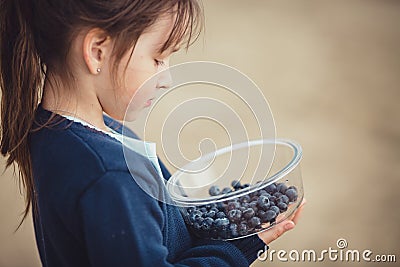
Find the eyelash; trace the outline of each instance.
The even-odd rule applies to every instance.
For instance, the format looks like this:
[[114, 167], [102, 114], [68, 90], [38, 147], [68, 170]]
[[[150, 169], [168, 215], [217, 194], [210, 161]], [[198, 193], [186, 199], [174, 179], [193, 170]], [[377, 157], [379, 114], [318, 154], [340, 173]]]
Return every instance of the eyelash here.
[[155, 59], [155, 62], [157, 66], [162, 66], [166, 63], [164, 61]]

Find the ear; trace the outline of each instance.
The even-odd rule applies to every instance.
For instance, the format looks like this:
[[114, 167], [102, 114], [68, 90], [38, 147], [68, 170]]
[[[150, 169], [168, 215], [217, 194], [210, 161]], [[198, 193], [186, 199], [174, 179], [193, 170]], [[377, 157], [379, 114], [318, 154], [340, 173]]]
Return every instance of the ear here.
[[95, 75], [100, 73], [101, 68], [105, 65], [106, 61], [110, 58], [112, 47], [111, 38], [102, 30], [98, 28], [94, 28], [89, 31], [85, 36], [83, 42], [83, 54], [86, 65], [90, 73]]

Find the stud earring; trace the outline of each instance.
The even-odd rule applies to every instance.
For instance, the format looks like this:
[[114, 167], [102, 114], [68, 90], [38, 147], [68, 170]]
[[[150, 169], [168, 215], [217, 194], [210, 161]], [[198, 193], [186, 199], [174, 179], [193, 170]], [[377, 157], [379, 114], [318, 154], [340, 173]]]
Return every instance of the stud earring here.
[[96, 69], [97, 73], [100, 73], [102, 71], [100, 70], [102, 69], [98, 68]]

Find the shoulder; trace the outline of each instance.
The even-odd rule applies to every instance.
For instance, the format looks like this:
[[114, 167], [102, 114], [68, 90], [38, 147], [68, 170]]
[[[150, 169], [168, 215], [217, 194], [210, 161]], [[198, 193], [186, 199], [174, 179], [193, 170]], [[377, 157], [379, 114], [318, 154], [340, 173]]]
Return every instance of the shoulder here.
[[[30, 134], [30, 145], [33, 161], [39, 160], [49, 165], [61, 165], [65, 167], [73, 167], [81, 169], [88, 167], [96, 169], [100, 171], [117, 170], [121, 171], [127, 169], [124, 159], [124, 151], [121, 143], [109, 136], [105, 134], [86, 127], [77, 123], [72, 124], [63, 129], [59, 127], [55, 128], [44, 128]], [[141, 160], [139, 156], [137, 160]], [[70, 124], [70, 122], [65, 123]]]
[[[33, 160], [37, 159], [41, 161], [53, 164], [59, 163], [66, 167], [70, 165], [82, 168], [88, 167], [95, 168], [103, 172], [108, 171], [127, 171], [127, 165], [125, 161], [125, 156], [128, 152], [119, 141], [108, 135], [76, 122], [71, 121], [63, 117], [49, 111], [45, 110], [39, 106], [32, 132], [29, 137], [29, 143]], [[104, 115], [105, 123], [120, 133], [122, 130], [122, 124]], [[139, 163], [148, 161], [146, 158], [133, 151], [129, 153], [129, 159]], [[137, 136], [129, 130], [125, 133], [132, 137], [137, 138]], [[53, 114], [51, 123], [47, 123]]]
[[[75, 215], [76, 205], [86, 203], [90, 209], [90, 204], [102, 199], [106, 201], [119, 201], [127, 208], [131, 208], [140, 199], [157, 210], [156, 201], [149, 196], [163, 196], [163, 190], [154, 168], [148, 159], [134, 151], [125, 149], [119, 141], [104, 133], [86, 127], [81, 124], [65, 119], [54, 126], [34, 128], [29, 137], [29, 146], [31, 155], [33, 174], [41, 211], [45, 214], [56, 214], [67, 225], [77, 225], [78, 220]], [[126, 160], [130, 160], [129, 169]]]
[[[106, 134], [84, 126], [84, 125], [64, 119], [55, 124], [44, 127], [35, 127], [29, 137], [29, 144], [34, 175], [41, 188], [61, 191], [65, 191], [65, 185], [70, 186], [70, 190], [81, 191], [97, 181], [101, 177], [108, 172], [123, 173], [127, 175], [148, 179], [154, 179], [155, 171], [148, 159], [133, 151], [125, 149], [119, 141], [111, 137]], [[47, 120], [50, 116], [50, 112], [42, 109], [38, 115], [38, 119], [39, 123]], [[126, 161], [126, 157], [130, 159], [129, 170]]]

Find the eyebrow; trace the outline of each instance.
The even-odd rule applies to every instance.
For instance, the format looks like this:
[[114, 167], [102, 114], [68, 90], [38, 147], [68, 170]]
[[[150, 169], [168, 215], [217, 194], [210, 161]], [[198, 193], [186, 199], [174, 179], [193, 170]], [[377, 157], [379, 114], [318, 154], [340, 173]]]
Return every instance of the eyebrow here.
[[[173, 50], [172, 49], [171, 53], [174, 53], [180, 50], [181, 49], [181, 45], [176, 45], [178, 46], [175, 46]], [[157, 45], [156, 48], [157, 52], [158, 50], [159, 52], [165, 43], [161, 43]]]

